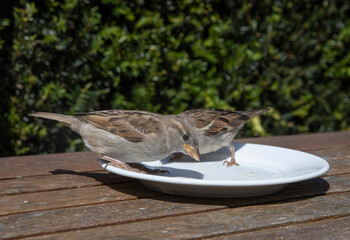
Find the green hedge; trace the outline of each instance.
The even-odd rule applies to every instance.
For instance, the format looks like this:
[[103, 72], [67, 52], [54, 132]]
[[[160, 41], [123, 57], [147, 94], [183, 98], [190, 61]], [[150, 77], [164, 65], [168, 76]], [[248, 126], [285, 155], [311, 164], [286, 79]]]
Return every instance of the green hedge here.
[[261, 1], [190, 1], [143, 1], [79, 0], [56, 1], [52, 0], [30, 1], [1, 1], [0, 51], [1, 87], [2, 103], [0, 107], [0, 156], [51, 152], [75, 151], [84, 149], [81, 138], [56, 122], [28, 118], [26, 114], [37, 111], [44, 111], [71, 114], [75, 112], [108, 109], [139, 109], [163, 113], [177, 113], [190, 108], [227, 108], [241, 110], [263, 107], [272, 107], [271, 111], [249, 123], [240, 136], [260, 136], [345, 130], [349, 130], [350, 114], [350, 5], [348, 1], [310, 1], [265, 0]]

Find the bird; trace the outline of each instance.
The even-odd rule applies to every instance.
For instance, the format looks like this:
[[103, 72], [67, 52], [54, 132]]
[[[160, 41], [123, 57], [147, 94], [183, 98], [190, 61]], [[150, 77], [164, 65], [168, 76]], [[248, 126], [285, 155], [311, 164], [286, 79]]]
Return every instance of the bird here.
[[145, 111], [133, 110], [104, 110], [84, 113], [76, 113], [73, 115], [67, 115], [45, 112], [38, 112], [30, 114], [28, 116], [55, 120], [70, 128], [81, 136], [86, 146], [91, 150], [97, 154], [99, 158], [115, 163], [119, 167], [133, 171], [139, 171], [145, 173], [156, 173], [165, 171], [153, 171], [142, 166], [135, 167], [135, 163], [155, 161], [160, 160], [165, 158], [173, 153], [181, 153], [190, 155], [193, 159], [200, 161], [198, 142], [194, 131], [177, 115], [164, 115]]
[[[204, 154], [216, 151], [223, 147], [228, 147], [231, 153], [231, 157], [230, 162], [226, 160], [222, 163], [228, 167], [235, 165], [239, 165], [236, 161], [234, 155], [236, 151], [232, 142], [238, 132], [249, 119], [264, 112], [269, 110], [269, 108], [261, 108], [250, 111], [235, 111], [223, 109], [196, 109], [188, 110], [178, 114], [195, 132], [197, 136], [199, 144], [199, 150], [200, 154]], [[181, 154], [177, 154], [174, 158], [178, 158]]]

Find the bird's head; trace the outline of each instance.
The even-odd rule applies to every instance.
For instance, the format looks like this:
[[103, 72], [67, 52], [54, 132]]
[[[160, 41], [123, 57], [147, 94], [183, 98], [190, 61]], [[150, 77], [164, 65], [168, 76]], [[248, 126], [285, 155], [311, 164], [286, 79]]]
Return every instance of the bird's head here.
[[199, 148], [199, 143], [196, 135], [194, 131], [188, 126], [186, 122], [182, 121], [181, 119], [177, 119], [177, 121], [175, 121], [170, 125], [169, 130], [172, 148], [174, 149], [174, 152], [180, 152], [186, 154], [190, 156], [197, 161], [200, 161]]

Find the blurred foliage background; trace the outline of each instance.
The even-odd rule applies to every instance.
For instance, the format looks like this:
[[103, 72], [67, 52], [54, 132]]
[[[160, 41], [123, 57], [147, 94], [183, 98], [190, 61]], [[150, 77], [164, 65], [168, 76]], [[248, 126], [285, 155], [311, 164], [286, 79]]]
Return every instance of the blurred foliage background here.
[[54, 121], [29, 118], [26, 114], [38, 111], [44, 111], [71, 114], [75, 112], [108, 109], [139, 109], [168, 114], [177, 113], [192, 108], [227, 108], [237, 110], [245, 110], [271, 106], [271, 111], [253, 119], [240, 133], [241, 137], [349, 130], [350, 112], [350, 1], [325, 0], [321, 1], [303, 0], [299, 1], [277, 0], [250, 1], [200, 0], [161, 1], [75, 0], [58, 1], [52, 0], [18, 0], [0, 2], [0, 74], [1, 80], [0, 133], [0, 156], [84, 150], [84, 146], [78, 135]]

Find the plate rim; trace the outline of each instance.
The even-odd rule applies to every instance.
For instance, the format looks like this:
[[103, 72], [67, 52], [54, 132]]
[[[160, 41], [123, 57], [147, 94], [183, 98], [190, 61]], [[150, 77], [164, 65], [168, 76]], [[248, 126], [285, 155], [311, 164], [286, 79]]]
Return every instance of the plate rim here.
[[330, 166], [328, 162], [324, 159], [316, 155], [294, 149], [274, 146], [261, 144], [245, 143], [236, 143], [241, 144], [254, 146], [274, 148], [298, 152], [308, 155], [312, 156], [326, 165], [317, 171], [313, 172], [303, 175], [291, 177], [262, 180], [213, 180], [195, 179], [180, 177], [170, 177], [158, 175], [154, 175], [129, 171], [114, 166], [108, 165], [100, 159], [98, 159], [98, 163], [105, 169], [110, 172], [123, 176], [132, 178], [143, 181], [159, 182], [169, 184], [183, 185], [202, 186], [232, 187], [253, 187], [260, 186], [283, 185], [303, 181], [318, 177], [322, 175], [328, 171]]

